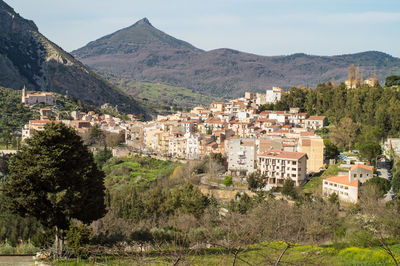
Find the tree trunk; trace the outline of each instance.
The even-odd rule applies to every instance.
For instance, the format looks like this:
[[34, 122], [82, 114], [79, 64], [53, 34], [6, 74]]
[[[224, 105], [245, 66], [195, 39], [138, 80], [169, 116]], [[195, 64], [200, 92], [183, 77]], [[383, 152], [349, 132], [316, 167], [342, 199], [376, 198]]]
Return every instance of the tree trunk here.
[[55, 227], [56, 231], [55, 236], [55, 252], [54, 256], [57, 260], [59, 256], [59, 229], [56, 225]]

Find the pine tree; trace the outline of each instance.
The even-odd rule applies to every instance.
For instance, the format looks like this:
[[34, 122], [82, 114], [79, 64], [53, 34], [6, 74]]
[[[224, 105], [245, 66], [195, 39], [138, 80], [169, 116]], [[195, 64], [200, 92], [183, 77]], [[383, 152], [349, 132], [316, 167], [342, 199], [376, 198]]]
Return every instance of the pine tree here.
[[104, 173], [97, 168], [92, 155], [74, 130], [62, 124], [51, 123], [45, 126], [45, 130], [36, 132], [33, 136], [26, 141], [26, 145], [15, 155], [15, 159], [10, 164], [10, 174], [9, 181], [4, 186], [4, 193], [7, 198], [8, 207], [14, 212], [23, 216], [27, 215], [37, 218], [45, 227], [56, 227], [56, 243], [57, 251], [63, 250], [63, 240], [60, 245], [60, 237], [63, 239], [63, 231], [69, 228], [71, 219], [77, 219], [86, 224], [102, 217], [105, 213], [105, 207], [104, 198], [105, 194], [104, 179]]

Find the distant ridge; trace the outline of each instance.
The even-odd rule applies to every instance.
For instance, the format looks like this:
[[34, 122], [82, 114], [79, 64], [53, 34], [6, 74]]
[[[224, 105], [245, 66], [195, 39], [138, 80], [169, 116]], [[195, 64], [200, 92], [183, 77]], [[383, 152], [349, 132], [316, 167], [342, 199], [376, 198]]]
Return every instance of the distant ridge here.
[[225, 48], [208, 51], [203, 51], [188, 43], [168, 35], [152, 26], [148, 18], [143, 18], [131, 26], [94, 41], [79, 49], [72, 52], [74, 56], [98, 72], [132, 80], [158, 82], [189, 88], [193, 90], [210, 94], [226, 96], [235, 96], [242, 95], [245, 90], [261, 91], [275, 85], [285, 88], [300, 85], [314, 86], [318, 83], [328, 81], [335, 77], [336, 82], [343, 82], [347, 77], [347, 70], [350, 63], [359, 66], [365, 77], [371, 76], [374, 69], [377, 69], [378, 77], [382, 82], [387, 75], [394, 74], [400, 74], [400, 59], [378, 51], [372, 51], [334, 56], [318, 56], [301, 53], [285, 56], [261, 56]]
[[16, 89], [20, 89], [25, 85], [31, 90], [37, 90], [52, 91], [73, 96], [88, 103], [96, 105], [100, 105], [107, 102], [118, 106], [120, 110], [136, 113], [143, 113], [141, 107], [133, 100], [120, 91], [114, 86], [106, 81], [100, 76], [90, 70], [72, 56], [53, 43], [40, 33], [34, 22], [23, 18], [2, 0], [0, 0], [0, 86]]

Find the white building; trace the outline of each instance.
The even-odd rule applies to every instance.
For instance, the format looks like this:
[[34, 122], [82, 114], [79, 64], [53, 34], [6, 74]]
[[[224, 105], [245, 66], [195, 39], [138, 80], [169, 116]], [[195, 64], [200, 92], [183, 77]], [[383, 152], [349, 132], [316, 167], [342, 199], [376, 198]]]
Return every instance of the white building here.
[[256, 171], [256, 159], [257, 147], [255, 139], [231, 139], [227, 141], [227, 142], [225, 151], [227, 155], [228, 159], [228, 171], [233, 175], [240, 175], [244, 176]]
[[359, 181], [353, 179], [348, 174], [343, 176], [337, 176], [329, 178], [323, 180], [322, 187], [323, 195], [327, 197], [334, 193], [338, 196], [339, 200], [352, 203], [356, 203], [358, 200], [359, 187], [360, 185]]
[[306, 181], [307, 165], [307, 155], [304, 153], [283, 151], [271, 150], [266, 152], [265, 152], [258, 155], [258, 168], [262, 174], [264, 174], [267, 178], [267, 188], [270, 188], [274, 186], [282, 186], [285, 179], [289, 178], [295, 181], [296, 187], [302, 184]]
[[203, 134], [185, 134], [186, 140], [187, 138], [186, 145], [186, 158], [189, 159], [199, 159], [199, 146], [202, 144], [200, 143], [203, 138]]
[[305, 119], [305, 128], [313, 130], [316, 130], [322, 128], [327, 125], [327, 118], [324, 116], [310, 116], [309, 118]]
[[281, 88], [277, 87], [272, 87], [272, 89], [267, 89], [266, 92], [266, 103], [275, 103], [281, 100], [281, 98], [283, 90]]

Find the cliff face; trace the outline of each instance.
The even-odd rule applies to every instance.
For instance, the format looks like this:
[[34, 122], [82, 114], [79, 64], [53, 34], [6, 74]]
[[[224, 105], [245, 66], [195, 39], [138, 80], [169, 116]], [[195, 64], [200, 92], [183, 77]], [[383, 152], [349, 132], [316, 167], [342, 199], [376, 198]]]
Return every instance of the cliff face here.
[[30, 90], [35, 90], [52, 91], [70, 95], [91, 104], [100, 105], [106, 102], [119, 106], [119, 110], [129, 111], [135, 113], [143, 112], [141, 108], [135, 101], [116, 89], [115, 87], [87, 68], [72, 56], [53, 43], [40, 33], [34, 22], [24, 19], [9, 6], [4, 1], [0, 0], [0, 85], [6, 87], [17, 89], [21, 89], [24, 84]]
[[262, 91], [273, 86], [279, 86], [283, 88], [300, 85], [314, 86], [321, 82], [329, 81], [334, 77], [337, 83], [346, 80], [348, 65], [353, 64], [360, 67], [366, 77], [372, 75], [373, 69], [377, 70], [378, 77], [382, 82], [386, 76], [392, 74], [400, 74], [400, 60], [384, 53], [373, 51], [347, 55], [331, 56], [317, 56], [302, 54], [296, 54], [285, 56], [261, 56], [228, 49], [218, 49], [210, 51], [203, 51], [185, 42], [168, 35], [152, 26], [147, 19], [142, 19], [130, 27], [123, 29], [94, 41], [71, 53], [77, 58], [98, 72], [127, 80], [158, 82], [184, 87], [208, 94], [231, 97], [243, 95], [246, 90]]

